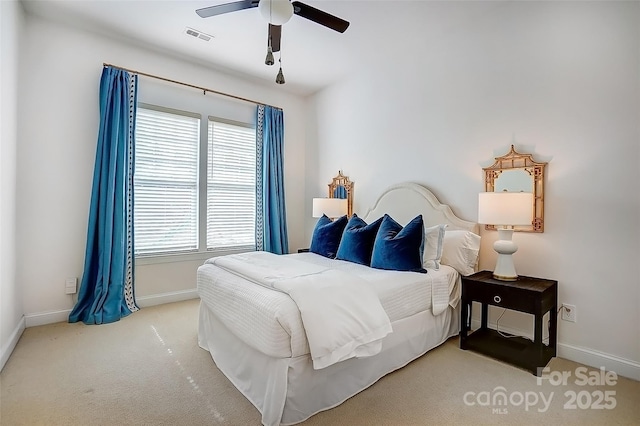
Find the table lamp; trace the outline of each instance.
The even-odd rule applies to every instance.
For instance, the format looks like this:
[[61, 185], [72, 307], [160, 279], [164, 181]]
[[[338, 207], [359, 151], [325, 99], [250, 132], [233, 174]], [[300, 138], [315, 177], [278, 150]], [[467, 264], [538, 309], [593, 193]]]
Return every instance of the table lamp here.
[[322, 217], [323, 213], [324, 214], [331, 219], [343, 216], [347, 214], [347, 199], [333, 198], [313, 198], [313, 217], [316, 218]]
[[493, 274], [494, 279], [506, 281], [514, 281], [518, 279], [513, 261], [512, 255], [517, 251], [518, 247], [512, 240], [515, 225], [531, 225], [533, 217], [533, 194], [522, 192], [485, 192], [479, 194], [478, 217], [478, 223], [496, 225], [498, 232], [498, 240], [494, 243], [493, 248], [499, 254]]

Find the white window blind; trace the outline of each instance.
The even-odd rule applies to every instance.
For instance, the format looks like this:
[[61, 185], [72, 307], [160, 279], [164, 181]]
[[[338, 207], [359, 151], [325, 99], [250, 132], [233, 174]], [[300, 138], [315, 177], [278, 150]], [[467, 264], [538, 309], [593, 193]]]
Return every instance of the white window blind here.
[[208, 250], [241, 249], [255, 249], [256, 169], [256, 137], [254, 128], [243, 125], [226, 122], [209, 116], [208, 135], [207, 194], [207, 234], [206, 238]]
[[170, 110], [158, 109], [139, 105], [137, 112], [135, 142], [134, 199], [134, 234], [136, 255], [160, 254], [198, 250], [198, 160], [200, 120], [197, 115]]

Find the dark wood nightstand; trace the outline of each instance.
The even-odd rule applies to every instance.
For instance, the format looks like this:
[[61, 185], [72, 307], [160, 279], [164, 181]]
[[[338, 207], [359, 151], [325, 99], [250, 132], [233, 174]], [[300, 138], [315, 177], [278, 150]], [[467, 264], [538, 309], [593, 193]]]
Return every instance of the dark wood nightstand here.
[[[556, 355], [557, 323], [557, 281], [531, 277], [519, 276], [516, 281], [502, 281], [494, 279], [491, 271], [483, 271], [462, 278], [462, 283], [460, 348], [473, 350], [531, 371], [535, 375], [539, 375], [542, 368], [546, 366], [550, 359]], [[487, 328], [488, 305], [491, 305], [527, 313], [534, 315], [534, 341], [521, 337], [505, 338], [495, 330]], [[469, 334], [471, 322], [472, 301], [480, 302], [482, 306], [481, 317], [481, 327]], [[542, 341], [542, 328], [543, 316], [549, 311], [549, 342], [546, 346]]]

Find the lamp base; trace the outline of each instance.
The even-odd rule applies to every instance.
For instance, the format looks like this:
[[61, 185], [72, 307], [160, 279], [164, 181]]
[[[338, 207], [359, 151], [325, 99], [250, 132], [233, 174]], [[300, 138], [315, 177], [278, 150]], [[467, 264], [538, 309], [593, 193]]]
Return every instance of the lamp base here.
[[493, 274], [493, 278], [502, 281], [516, 281], [518, 277], [516, 273], [513, 261], [512, 254], [516, 252], [518, 247], [512, 240], [513, 229], [504, 229], [498, 229], [498, 239], [494, 244], [494, 249], [498, 254], [496, 265]]
[[493, 277], [494, 279], [502, 281], [517, 281], [518, 277], [517, 275], [515, 276], [506, 276], [496, 275], [495, 271], [494, 270]]

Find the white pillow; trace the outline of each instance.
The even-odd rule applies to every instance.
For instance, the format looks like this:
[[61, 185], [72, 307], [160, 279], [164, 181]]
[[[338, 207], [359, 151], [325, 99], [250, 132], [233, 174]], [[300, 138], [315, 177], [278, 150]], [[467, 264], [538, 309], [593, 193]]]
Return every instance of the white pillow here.
[[441, 225], [437, 225], [425, 229], [424, 253], [423, 258], [423, 268], [429, 268], [438, 270], [440, 266], [440, 261], [442, 254], [446, 224], [442, 224]]
[[474, 273], [478, 258], [481, 237], [473, 232], [462, 230], [449, 230], [445, 232], [444, 238], [442, 254], [440, 263], [451, 266], [464, 276], [470, 275]]

